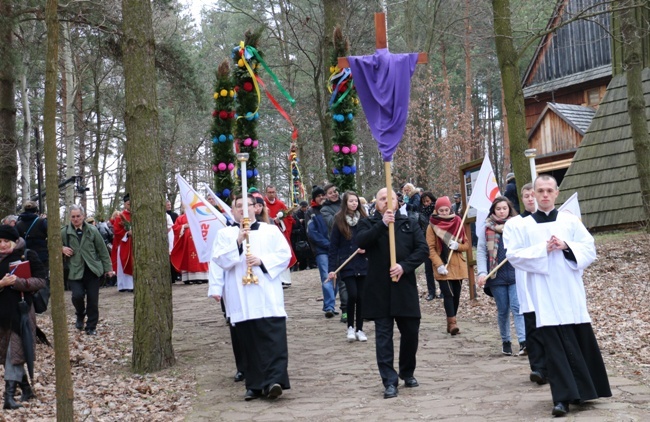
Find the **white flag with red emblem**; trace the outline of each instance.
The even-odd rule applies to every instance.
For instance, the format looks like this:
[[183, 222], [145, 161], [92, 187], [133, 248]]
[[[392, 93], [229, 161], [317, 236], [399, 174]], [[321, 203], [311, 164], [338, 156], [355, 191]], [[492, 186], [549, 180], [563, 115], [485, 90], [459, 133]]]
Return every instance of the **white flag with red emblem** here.
[[196, 191], [190, 185], [182, 176], [177, 175], [176, 179], [178, 184], [182, 203], [186, 214], [188, 223], [200, 262], [209, 262], [211, 256], [213, 243], [217, 233], [221, 228], [226, 227], [226, 218]]
[[491, 165], [488, 153], [486, 153], [481, 167], [475, 183], [472, 190], [472, 193], [468, 202], [469, 206], [476, 208], [478, 210], [488, 211], [491, 206], [494, 199], [501, 194]]
[[558, 211], [567, 212], [574, 215], [580, 219], [581, 219], [581, 212], [578, 200], [578, 194], [576, 191], [573, 195], [558, 208]]

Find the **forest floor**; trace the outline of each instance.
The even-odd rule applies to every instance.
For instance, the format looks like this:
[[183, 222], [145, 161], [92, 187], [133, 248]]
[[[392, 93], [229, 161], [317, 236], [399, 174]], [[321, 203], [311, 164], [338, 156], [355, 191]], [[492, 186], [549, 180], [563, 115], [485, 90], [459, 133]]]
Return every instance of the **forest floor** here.
[[[410, 389], [400, 387], [398, 399], [385, 400], [375, 361], [374, 326], [370, 321], [363, 326], [369, 342], [346, 342], [346, 325], [323, 317], [320, 284], [317, 269], [292, 274], [293, 286], [284, 292], [288, 315], [289, 371], [292, 387], [277, 400], [243, 401], [244, 385], [233, 381], [235, 370], [228, 330], [218, 304], [206, 297], [207, 285], [173, 285], [175, 367], [145, 376], [130, 373], [133, 318], [133, 295], [105, 287], [100, 293], [100, 319], [97, 336], [88, 336], [74, 329], [74, 312], [66, 291], [76, 421], [128, 421], [309, 420], [314, 421], [363, 420], [421, 420], [506, 421], [549, 419], [552, 403], [548, 385], [540, 386], [528, 380], [529, 368], [526, 357], [501, 355], [494, 301], [481, 292], [476, 300], [470, 301], [465, 282], [458, 318], [461, 334], [452, 338], [447, 333], [441, 299], [427, 302], [424, 274], [418, 269], [422, 316], [416, 374], [421, 387]], [[642, 233], [621, 232], [596, 236], [599, 260], [585, 272], [585, 284], [594, 327], [610, 377], [613, 397], [571, 407], [568, 420], [611, 421], [648, 421], [650, 397], [650, 315], [647, 304], [650, 297], [650, 236]], [[39, 397], [21, 409], [0, 411], [0, 421], [55, 421], [54, 355], [52, 349], [38, 345], [34, 389]], [[39, 324], [52, 340], [49, 312], [38, 317]]]

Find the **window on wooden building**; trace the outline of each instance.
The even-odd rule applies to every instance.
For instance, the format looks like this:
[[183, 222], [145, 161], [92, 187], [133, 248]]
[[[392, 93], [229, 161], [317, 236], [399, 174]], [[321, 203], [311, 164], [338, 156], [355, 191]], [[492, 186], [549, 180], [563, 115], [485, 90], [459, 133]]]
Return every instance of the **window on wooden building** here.
[[601, 98], [600, 93], [600, 89], [598, 88], [592, 88], [594, 89], [590, 89], [585, 92], [585, 101], [587, 106], [592, 107], [596, 107], [599, 105]]

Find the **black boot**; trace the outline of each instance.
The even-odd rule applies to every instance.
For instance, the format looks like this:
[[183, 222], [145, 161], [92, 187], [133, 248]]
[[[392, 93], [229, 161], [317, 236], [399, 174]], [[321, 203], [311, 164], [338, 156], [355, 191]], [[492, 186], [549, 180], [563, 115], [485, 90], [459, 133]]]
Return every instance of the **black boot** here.
[[23, 377], [22, 381], [20, 383], [20, 387], [22, 392], [20, 400], [21, 402], [25, 402], [30, 400], [36, 398], [30, 385], [26, 373]]
[[15, 402], [14, 397], [18, 383], [17, 381], [13, 381], [5, 380], [4, 404], [3, 409], [13, 409], [11, 410], [17, 409], [23, 407], [23, 406]]

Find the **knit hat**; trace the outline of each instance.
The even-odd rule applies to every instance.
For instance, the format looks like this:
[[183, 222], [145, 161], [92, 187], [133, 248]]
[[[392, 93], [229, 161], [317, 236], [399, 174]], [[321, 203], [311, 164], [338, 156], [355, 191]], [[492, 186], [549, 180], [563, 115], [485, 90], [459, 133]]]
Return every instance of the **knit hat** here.
[[126, 193], [123, 198], [123, 202], [127, 202], [130, 201], [130, 197], [129, 193]]
[[300, 207], [308, 207], [309, 205], [310, 204], [306, 201], [300, 201], [300, 204], [299, 202]]
[[312, 200], [314, 200], [320, 195], [325, 195], [325, 193], [324, 189], [318, 186], [317, 186], [313, 189], [312, 194]]
[[515, 174], [511, 172], [506, 175], [506, 182], [508, 182], [513, 179], [515, 179]]
[[11, 241], [16, 242], [20, 236], [15, 228], [9, 225], [0, 225], [0, 239], [10, 240]]
[[446, 196], [441, 196], [436, 200], [435, 205], [435, 210], [437, 214], [439, 208], [444, 207], [452, 208], [451, 207], [451, 203], [448, 197]]

